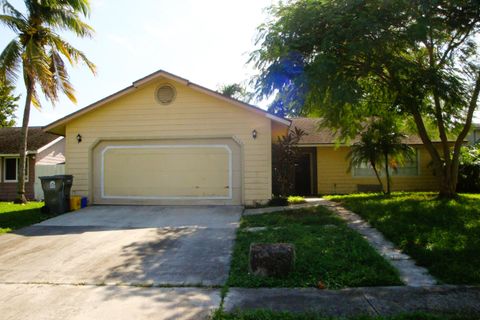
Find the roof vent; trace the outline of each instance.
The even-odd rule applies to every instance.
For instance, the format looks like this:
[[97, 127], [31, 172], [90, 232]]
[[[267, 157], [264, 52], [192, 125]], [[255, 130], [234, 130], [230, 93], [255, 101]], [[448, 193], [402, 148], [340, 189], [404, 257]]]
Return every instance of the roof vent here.
[[156, 94], [156, 98], [158, 102], [164, 105], [167, 105], [173, 102], [176, 96], [176, 92], [174, 87], [168, 84], [164, 84], [166, 85], [162, 85], [157, 89]]

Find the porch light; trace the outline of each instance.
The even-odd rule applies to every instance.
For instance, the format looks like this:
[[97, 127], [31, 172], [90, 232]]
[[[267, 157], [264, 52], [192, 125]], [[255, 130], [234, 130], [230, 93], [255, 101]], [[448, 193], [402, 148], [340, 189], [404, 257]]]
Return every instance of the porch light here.
[[79, 134], [77, 134], [76, 138], [78, 143], [80, 143], [82, 140], [82, 136]]
[[255, 139], [257, 138], [257, 132], [255, 128], [252, 132], [252, 138]]

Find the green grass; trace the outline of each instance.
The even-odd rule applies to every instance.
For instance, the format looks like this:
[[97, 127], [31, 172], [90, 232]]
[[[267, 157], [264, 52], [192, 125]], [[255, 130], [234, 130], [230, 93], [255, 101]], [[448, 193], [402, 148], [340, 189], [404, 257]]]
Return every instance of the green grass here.
[[381, 316], [371, 316], [345, 317], [326, 317], [316, 314], [297, 314], [286, 312], [279, 312], [265, 311], [259, 310], [261, 311], [252, 311], [238, 312], [229, 314], [222, 312], [217, 312], [213, 315], [212, 320], [292, 320], [468, 320], [466, 319], [472, 320], [477, 319], [479, 317], [463, 315], [437, 315], [422, 313], [416, 313], [383, 317]]
[[16, 204], [9, 202], [0, 202], [0, 234], [6, 233], [27, 226], [37, 223], [52, 217], [52, 215], [42, 213], [40, 209], [45, 204], [42, 202], [30, 202], [24, 205]]
[[460, 195], [457, 200], [438, 200], [435, 193], [395, 193], [390, 196], [386, 196], [379, 194], [358, 194], [342, 196], [329, 196], [328, 199], [339, 201], [346, 207], [357, 213], [367, 220], [406, 253], [412, 256], [418, 264], [427, 268], [433, 276], [446, 283], [455, 284], [469, 284], [480, 285], [480, 195]]
[[290, 196], [286, 199], [288, 200], [288, 204], [292, 205], [293, 204], [301, 204], [306, 203], [306, 201], [304, 197], [300, 196]]
[[[392, 285], [401, 285], [397, 272], [358, 234], [349, 228], [337, 217], [325, 208], [318, 207], [285, 212], [243, 217], [239, 228], [233, 254], [232, 264], [227, 285], [239, 287], [316, 287], [320, 280], [328, 289], [337, 289], [346, 287]], [[261, 277], [255, 276], [248, 273], [248, 260], [250, 243], [274, 243], [283, 242], [293, 243], [296, 248], [296, 261], [295, 270], [286, 278]], [[247, 232], [246, 227], [267, 227], [265, 231], [255, 232]]]

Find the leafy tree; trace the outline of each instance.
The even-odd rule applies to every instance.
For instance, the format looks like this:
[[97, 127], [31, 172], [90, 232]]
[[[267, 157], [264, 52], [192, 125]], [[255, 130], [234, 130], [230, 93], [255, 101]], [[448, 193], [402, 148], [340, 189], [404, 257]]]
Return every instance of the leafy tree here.
[[301, 150], [296, 146], [302, 137], [306, 134], [304, 131], [296, 127], [289, 131], [287, 135], [278, 137], [277, 142], [272, 144], [272, 169], [273, 191], [275, 196], [285, 197], [292, 194], [295, 183], [295, 163]]
[[[388, 114], [413, 119], [418, 134], [431, 157], [438, 173], [440, 197], [454, 197], [458, 174], [460, 150], [463, 142], [470, 129], [473, 115], [477, 107], [480, 88], [480, 70], [478, 45], [475, 38], [479, 33], [480, 21], [480, 2], [475, 0], [298, 0], [277, 5], [270, 8], [271, 19], [259, 28], [259, 49], [252, 53], [251, 59], [260, 71], [257, 81], [257, 94], [270, 95], [278, 92], [285, 97], [285, 92], [300, 92], [303, 97], [300, 113], [324, 117], [326, 126], [341, 130], [343, 137], [355, 137], [361, 128], [361, 123], [370, 117]], [[433, 137], [426, 128], [428, 123], [434, 124], [436, 133]], [[283, 105], [287, 108], [299, 108], [293, 101]], [[441, 141], [439, 149], [432, 142], [437, 136]]]
[[237, 83], [223, 85], [219, 88], [219, 92], [224, 95], [228, 97], [248, 103], [252, 100], [252, 94], [245, 89], [242, 85]]
[[1, 82], [0, 85], [0, 127], [11, 127], [15, 125], [15, 112], [18, 106], [17, 103], [20, 97], [13, 94], [14, 87], [10, 84]]
[[476, 145], [462, 147], [461, 151], [459, 173], [459, 180], [457, 188], [458, 192], [472, 192], [476, 193], [480, 192], [480, 144], [477, 143]]
[[361, 135], [359, 141], [353, 144], [347, 156], [349, 160], [349, 172], [353, 167], [357, 167], [364, 163], [368, 163], [373, 169], [377, 179], [384, 190], [384, 186], [378, 170], [383, 168], [385, 172], [386, 182], [386, 194], [391, 194], [391, 179], [390, 168], [396, 170], [399, 165], [403, 164], [406, 159], [410, 160], [415, 156], [414, 149], [402, 142], [407, 136], [399, 132], [398, 126], [392, 118], [386, 118], [373, 121]]
[[51, 0], [47, 1], [25, 0], [26, 13], [21, 12], [13, 7], [7, 0], [0, 1], [4, 14], [0, 16], [0, 22], [15, 32], [16, 36], [5, 48], [0, 55], [0, 79], [14, 83], [21, 71], [26, 89], [26, 98], [20, 139], [21, 139], [18, 186], [16, 203], [25, 203], [25, 169], [28, 127], [31, 104], [38, 108], [41, 107], [38, 94], [39, 90], [43, 93], [47, 100], [53, 103], [57, 102], [60, 93], [65, 94], [71, 101], [76, 102], [73, 86], [70, 82], [64, 58], [72, 65], [83, 61], [93, 73], [95, 69], [94, 64], [88, 60], [84, 53], [78, 50], [61, 38], [57, 32], [70, 31], [80, 37], [90, 37], [94, 30], [80, 18], [90, 13], [89, 0]]

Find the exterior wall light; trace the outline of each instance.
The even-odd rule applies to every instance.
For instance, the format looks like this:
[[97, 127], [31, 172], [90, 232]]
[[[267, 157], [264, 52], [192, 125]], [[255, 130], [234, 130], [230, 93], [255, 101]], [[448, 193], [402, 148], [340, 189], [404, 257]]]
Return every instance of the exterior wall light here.
[[257, 138], [257, 132], [255, 128], [252, 132], [252, 138], [255, 139]]
[[82, 136], [79, 134], [77, 134], [76, 138], [78, 143], [80, 143], [82, 140]]

